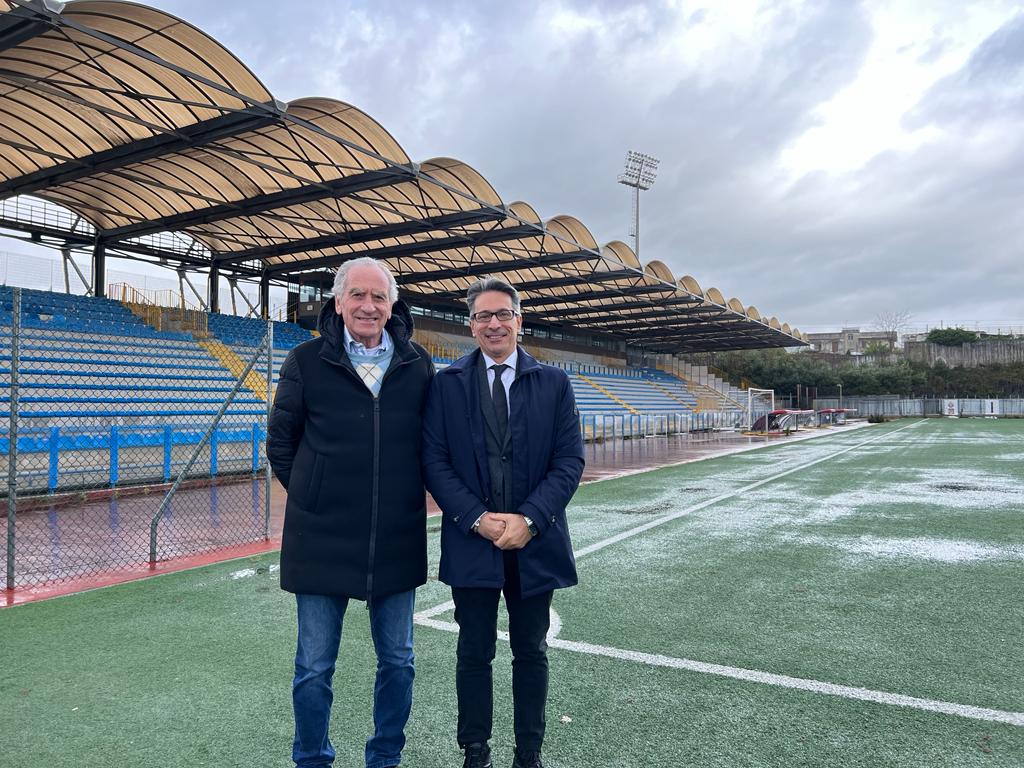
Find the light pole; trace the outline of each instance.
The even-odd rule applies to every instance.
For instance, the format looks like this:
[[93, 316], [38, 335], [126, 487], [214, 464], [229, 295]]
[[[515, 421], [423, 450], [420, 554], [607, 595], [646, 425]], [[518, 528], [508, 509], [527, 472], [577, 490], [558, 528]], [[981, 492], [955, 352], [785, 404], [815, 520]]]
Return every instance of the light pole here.
[[639, 219], [639, 194], [641, 190], [648, 191], [655, 181], [659, 160], [649, 155], [631, 150], [627, 152], [624, 171], [618, 178], [618, 182], [633, 188], [633, 220], [630, 234], [634, 239], [634, 251], [639, 259], [640, 228]]
[[839, 409], [842, 409], [843, 388], [841, 382], [838, 386], [839, 390]]

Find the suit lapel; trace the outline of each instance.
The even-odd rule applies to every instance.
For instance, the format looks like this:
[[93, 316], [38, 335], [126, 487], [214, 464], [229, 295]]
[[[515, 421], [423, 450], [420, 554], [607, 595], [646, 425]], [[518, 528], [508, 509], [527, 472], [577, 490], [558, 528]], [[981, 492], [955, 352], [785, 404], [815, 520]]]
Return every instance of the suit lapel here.
[[467, 417], [470, 428], [478, 477], [481, 486], [489, 496], [490, 493], [490, 476], [487, 464], [487, 455], [484, 428], [485, 423], [482, 412], [476, 365], [481, 359], [478, 351], [475, 361], [458, 372], [463, 388], [467, 412]]

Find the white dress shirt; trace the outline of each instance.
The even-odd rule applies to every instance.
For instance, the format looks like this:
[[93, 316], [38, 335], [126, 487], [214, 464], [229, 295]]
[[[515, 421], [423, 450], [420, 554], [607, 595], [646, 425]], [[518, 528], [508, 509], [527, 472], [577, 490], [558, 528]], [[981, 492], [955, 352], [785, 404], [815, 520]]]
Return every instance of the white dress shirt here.
[[[509, 411], [510, 417], [510, 388], [516, 376], [516, 368], [518, 353], [516, 348], [503, 363], [508, 366], [502, 373], [502, 381], [506, 394], [506, 405]], [[495, 372], [490, 368], [497, 362], [481, 351], [487, 370], [487, 375], [488, 389], [492, 391], [493, 387]]]

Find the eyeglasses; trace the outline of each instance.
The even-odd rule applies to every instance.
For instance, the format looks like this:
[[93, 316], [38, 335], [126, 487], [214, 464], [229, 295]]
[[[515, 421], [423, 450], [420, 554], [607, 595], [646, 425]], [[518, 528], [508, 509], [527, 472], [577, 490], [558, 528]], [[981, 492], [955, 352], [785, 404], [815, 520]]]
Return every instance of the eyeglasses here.
[[492, 317], [496, 317], [500, 321], [506, 322], [514, 318], [517, 314], [516, 310], [508, 309], [502, 309], [495, 311], [481, 311], [470, 315], [470, 319], [481, 324], [488, 323]]

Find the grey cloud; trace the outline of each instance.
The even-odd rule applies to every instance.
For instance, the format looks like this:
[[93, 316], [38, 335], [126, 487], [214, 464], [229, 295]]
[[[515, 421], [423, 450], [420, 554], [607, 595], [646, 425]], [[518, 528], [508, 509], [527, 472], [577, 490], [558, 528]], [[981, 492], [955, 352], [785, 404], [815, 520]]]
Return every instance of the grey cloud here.
[[[962, 69], [937, 83], [906, 118], [908, 127], [938, 126], [942, 135], [913, 151], [887, 151], [851, 174], [811, 174], [791, 184], [776, 166], [781, 152], [818, 120], [816, 110], [855, 79], [874, 35], [862, 5], [845, 1], [780, 4], [761, 12], [767, 23], [759, 50], [737, 47], [734, 71], [712, 72], [645, 63], [676, 25], [699, 27], [714, 22], [714, 9], [678, 12], [653, 3], [432, 3], [380, 2], [207, 4], [192, 0], [158, 3], [214, 35], [254, 70], [280, 99], [319, 94], [351, 102], [381, 122], [416, 161], [439, 155], [458, 157], [478, 169], [507, 201], [525, 199], [545, 217], [570, 212], [589, 226], [600, 242], [628, 238], [629, 196], [615, 181], [627, 148], [660, 156], [659, 181], [642, 199], [642, 260], [664, 260], [677, 275], [686, 273], [800, 327], [870, 321], [880, 310], [908, 309], [921, 319], [1021, 318], [1024, 272], [1015, 266], [1021, 252], [1024, 152], [1021, 136], [1024, 16], [1016, 17], [981, 45]], [[559, 38], [551, 26], [558, 10], [575, 10], [603, 21], [597, 29]], [[940, 29], [918, 45], [921, 61], [934, 60], [947, 48], [950, 31]]]
[[962, 69], [936, 83], [908, 116], [907, 123], [910, 128], [919, 128], [930, 123], [966, 127], [1003, 114], [1024, 115], [1024, 14], [1019, 14], [994, 33], [979, 46]]

